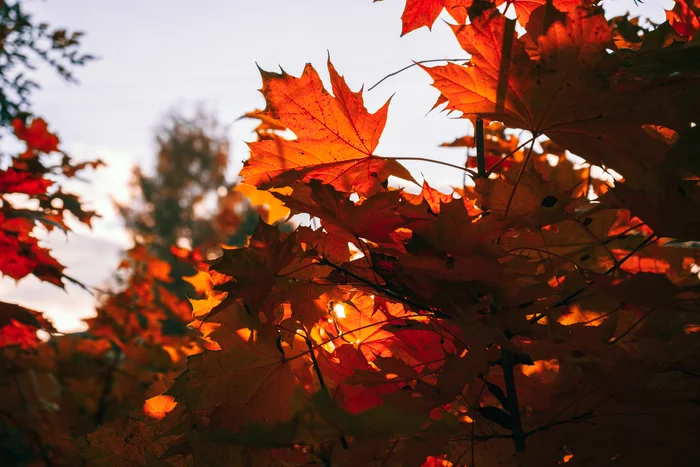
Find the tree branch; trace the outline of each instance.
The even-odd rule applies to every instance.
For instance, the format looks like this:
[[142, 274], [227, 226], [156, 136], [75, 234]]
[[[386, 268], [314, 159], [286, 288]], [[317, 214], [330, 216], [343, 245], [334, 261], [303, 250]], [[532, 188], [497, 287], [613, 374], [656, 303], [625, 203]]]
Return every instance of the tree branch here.
[[430, 312], [433, 316], [446, 319], [450, 319], [451, 318], [435, 307], [431, 307], [420, 303], [396, 293], [378, 284], [376, 284], [340, 266], [335, 264], [323, 257], [317, 257], [319, 263], [326, 265], [347, 275], [380, 293], [421, 310]]
[[478, 173], [479, 177], [487, 177], [486, 170], [486, 166], [485, 153], [483, 120], [477, 116], [475, 124], [475, 131], [477, 162]]
[[[618, 261], [610, 268], [604, 272], [604, 275], [610, 275], [622, 266], [627, 260], [647, 246], [655, 242], [659, 238], [656, 234], [652, 234], [643, 241], [625, 256]], [[586, 290], [586, 287], [582, 287], [577, 290], [568, 296], [552, 305], [548, 310], [552, 310], [569, 304], [573, 299], [577, 297]], [[530, 319], [530, 324], [534, 324], [540, 321], [546, 315], [546, 311]]]
[[555, 422], [549, 424], [529, 431], [524, 434], [525, 437], [528, 437], [536, 433], [548, 430], [557, 426], [573, 423], [576, 423], [591, 417], [593, 414], [593, 410], [584, 413], [573, 417], [569, 419]]
[[503, 371], [506, 390], [506, 396], [508, 404], [506, 408], [510, 415], [512, 422], [512, 438], [514, 442], [516, 452], [524, 452], [525, 448], [525, 441], [526, 437], [523, 431], [519, 407], [513, 369], [514, 365], [513, 353], [508, 349], [503, 349], [502, 353], [501, 364]]
[[520, 183], [522, 177], [526, 169], [527, 165], [530, 160], [533, 149], [534, 147], [535, 139], [533, 136], [532, 142], [529, 149], [527, 154], [524, 160], [520, 171], [518, 175], [508, 200], [505, 208], [504, 217], [508, 215], [509, 211], [517, 189]]
[[[314, 346], [312, 341], [307, 332], [305, 332], [305, 341], [308, 348], [310, 357], [321, 387], [324, 392], [328, 392], [321, 370], [315, 355]], [[348, 448], [348, 444], [345, 436], [341, 434], [340, 437], [340, 441], [343, 448], [347, 450]]]
[[613, 345], [617, 343], [626, 336], [633, 330], [656, 309], [652, 308], [637, 320], [626, 330], [622, 334], [608, 342], [608, 344]]

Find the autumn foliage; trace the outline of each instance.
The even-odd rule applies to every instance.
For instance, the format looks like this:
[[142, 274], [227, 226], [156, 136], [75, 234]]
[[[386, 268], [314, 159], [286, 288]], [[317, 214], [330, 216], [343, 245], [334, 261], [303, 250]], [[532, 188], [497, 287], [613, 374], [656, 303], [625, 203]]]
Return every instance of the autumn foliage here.
[[[269, 209], [245, 247], [226, 247], [219, 258], [202, 263], [183, 253], [200, 271], [190, 279], [199, 294], [187, 305], [168, 294], [169, 265], [136, 247], [129, 255], [129, 288], [107, 299], [90, 325], [89, 337], [52, 339], [49, 345], [29, 345], [18, 326], [44, 327], [37, 314], [3, 305], [14, 318], [3, 321], [4, 353], [12, 351], [13, 374], [24, 375], [27, 361], [51, 352], [45, 373], [62, 383], [53, 412], [36, 409], [45, 421], [10, 425], [36, 452], [36, 462], [117, 466], [263, 465], [390, 466], [697, 466], [697, 434], [700, 429], [700, 260], [699, 115], [698, 6], [689, 0], [678, 2], [665, 23], [648, 29], [630, 17], [605, 18], [602, 6], [590, 1], [464, 1], [406, 0], [402, 34], [433, 23], [446, 7], [456, 39], [471, 58], [466, 63], [424, 67], [440, 94], [435, 106], [473, 121], [475, 132], [446, 145], [469, 150], [468, 164], [433, 162], [467, 174], [467, 183], [444, 194], [401, 165], [408, 158], [375, 153], [388, 116], [389, 101], [375, 111], [366, 110], [361, 92], [352, 91], [328, 59], [329, 90], [310, 64], [300, 76], [261, 71], [266, 108], [246, 115], [261, 122], [242, 172], [242, 192]], [[18, 231], [12, 222], [3, 231], [9, 242], [26, 242], [25, 253], [1, 269], [6, 275], [34, 274], [56, 283], [62, 270], [33, 243], [29, 224]], [[19, 163], [5, 172], [1, 187], [40, 197], [48, 187]], [[78, 346], [87, 366], [61, 367], [63, 351], [74, 355]], [[287, 214], [307, 214], [314, 222], [284, 231]], [[63, 437], [50, 438], [48, 412], [61, 419]], [[511, 9], [526, 32], [519, 36], [501, 4]], [[24, 376], [8, 394], [27, 400]]]

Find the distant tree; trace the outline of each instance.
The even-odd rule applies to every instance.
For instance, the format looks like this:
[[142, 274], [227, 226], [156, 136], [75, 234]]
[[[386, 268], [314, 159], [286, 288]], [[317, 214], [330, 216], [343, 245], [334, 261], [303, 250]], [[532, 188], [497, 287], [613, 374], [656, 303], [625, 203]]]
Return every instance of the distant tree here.
[[64, 29], [52, 29], [47, 23], [37, 23], [32, 16], [23, 9], [24, 2], [20, 0], [10, 1], [0, 0], [0, 128], [7, 128], [13, 119], [31, 114], [30, 94], [40, 86], [32, 77], [38, 63], [45, 63], [68, 82], [76, 82], [71, 70], [76, 66], [80, 66], [95, 58], [94, 56], [80, 53], [80, 40], [83, 36], [83, 32], [69, 32]]
[[245, 242], [246, 235], [251, 234], [258, 219], [258, 212], [248, 209], [249, 205], [242, 194], [233, 190], [233, 185], [226, 180], [230, 146], [224, 128], [212, 114], [200, 108], [193, 116], [186, 116], [177, 111], [171, 111], [158, 126], [155, 137], [157, 148], [155, 172], [148, 176], [141, 167], [134, 167], [132, 185], [133, 195], [130, 203], [118, 206], [126, 224], [136, 243], [144, 244], [153, 255], [172, 263], [174, 277], [195, 273], [189, 266], [184, 265], [171, 254], [171, 247], [199, 248], [205, 257], [220, 252], [220, 243], [240, 245]]

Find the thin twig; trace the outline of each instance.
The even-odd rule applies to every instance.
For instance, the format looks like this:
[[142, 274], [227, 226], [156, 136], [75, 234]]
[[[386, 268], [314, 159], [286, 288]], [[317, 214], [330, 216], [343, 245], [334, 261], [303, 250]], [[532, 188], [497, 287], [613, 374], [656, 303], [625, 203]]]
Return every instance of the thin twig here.
[[[518, 247], [505, 251], [508, 253], [513, 253], [517, 251], [521, 251], [525, 250], [529, 251], [533, 251], [541, 253], [546, 254], [551, 257], [560, 259], [569, 263], [576, 267], [577, 271], [581, 269], [579, 265], [574, 261], [561, 255], [556, 254], [549, 251], [538, 248], [530, 247]], [[516, 256], [522, 256], [521, 254]]]
[[476, 172], [471, 169], [457, 165], [449, 163], [428, 158], [418, 157], [396, 157], [376, 156], [379, 158], [386, 160], [408, 160], [425, 162], [437, 164], [456, 169], [463, 171], [469, 175], [473, 178], [477, 176], [477, 172]]
[[641, 227], [645, 225], [643, 222], [631, 227], [620, 233], [605, 239], [603, 242], [606, 245], [617, 239], [621, 239], [626, 237], [628, 233]]
[[394, 292], [378, 284], [376, 284], [340, 266], [335, 264], [323, 257], [319, 257], [318, 260], [320, 264], [326, 265], [341, 272], [366, 285], [373, 289], [379, 293], [386, 295], [401, 302], [412, 306], [421, 310], [430, 312], [433, 316], [447, 319], [451, 318], [443, 313], [439, 309], [422, 304]]
[[656, 234], [652, 234], [652, 235], [648, 237], [624, 257], [615, 263], [611, 268], [607, 270], [604, 274], [607, 275], [611, 274], [622, 266], [622, 264], [634, 255], [644, 248], [651, 244], [656, 242], [659, 238]]
[[[603, 274], [606, 275], [610, 275], [622, 266], [627, 260], [647, 246], [655, 242], [659, 237], [655, 234], [648, 237], [624, 257], [618, 261]], [[586, 287], [581, 287], [570, 295], [552, 305], [549, 309], [550, 311], [559, 307], [567, 305], [575, 298], [585, 291]], [[544, 317], [546, 316], [546, 311], [530, 319], [530, 324], [534, 324], [540, 321]]]
[[570, 419], [549, 423], [550, 424], [540, 427], [536, 428], [525, 433], [524, 434], [525, 437], [528, 437], [536, 433], [548, 430], [554, 427], [567, 424], [574, 423], [590, 418], [593, 414], [593, 410], [584, 413], [573, 417]]
[[522, 165], [520, 172], [519, 172], [511, 193], [505, 208], [504, 217], [508, 215], [510, 208], [516, 192], [517, 188], [526, 169], [527, 165], [529, 161], [534, 147], [535, 140], [533, 137], [532, 143], [529, 149], [525, 159]]
[[597, 237], [584, 223], [579, 221], [576, 219], [567, 219], [570, 221], [575, 223], [589, 235], [599, 246], [603, 247], [606, 252], [614, 263], [616, 259], [612, 252], [603, 241], [603, 240]]
[[[410, 316], [402, 316], [400, 317], [393, 317], [388, 319], [358, 327], [352, 330], [346, 332], [346, 334], [349, 334], [376, 326], [380, 326], [394, 321], [399, 321], [409, 319], [412, 317]], [[341, 334], [337, 336], [333, 336], [330, 338], [317, 344], [313, 347], [313, 351], [321, 347], [342, 337]], [[305, 351], [291, 357], [286, 357], [284, 361], [287, 362], [300, 358], [307, 355], [309, 351]], [[277, 327], [287, 330], [278, 324]], [[415, 315], [417, 317], [421, 315]]]
[[433, 59], [427, 60], [417, 61], [401, 69], [391, 73], [382, 78], [381, 80], [376, 83], [367, 90], [368, 92], [372, 90], [384, 81], [389, 78], [409, 69], [420, 64], [446, 61], [451, 62], [465, 61], [466, 63], [470, 59], [445, 59]]
[[655, 310], [655, 308], [652, 308], [637, 320], [626, 330], [622, 334], [608, 342], [608, 344], [613, 345], [615, 344], [624, 338]]
[[497, 168], [503, 163], [510, 158], [525, 146], [533, 141], [535, 138], [533, 135], [533, 138], [527, 140], [519, 145], [509, 153], [498, 161], [490, 168], [486, 172], [487, 178]]
[[[325, 383], [320, 367], [316, 358], [313, 343], [308, 334], [308, 331], [305, 330], [305, 341], [307, 346], [309, 350], [309, 354], [312, 361], [313, 366], [317, 375], [321, 388], [324, 392], [329, 393]], [[347, 440], [342, 433], [340, 436], [340, 441], [343, 448], [347, 450], [348, 448]]]

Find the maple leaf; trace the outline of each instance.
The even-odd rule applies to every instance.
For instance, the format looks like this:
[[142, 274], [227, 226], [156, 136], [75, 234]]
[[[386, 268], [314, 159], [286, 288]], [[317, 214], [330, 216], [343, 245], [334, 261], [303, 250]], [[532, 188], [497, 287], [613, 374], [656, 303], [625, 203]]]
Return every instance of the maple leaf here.
[[463, 48], [473, 56], [467, 66], [452, 64], [426, 69], [443, 95], [437, 103], [447, 101], [447, 109], [463, 111], [464, 115], [502, 121], [510, 127], [526, 129], [536, 135], [546, 134], [555, 143], [592, 162], [613, 167], [629, 179], [638, 177], [662, 162], [669, 146], [645, 132], [643, 125], [654, 123], [681, 129], [691, 117], [697, 97], [689, 91], [694, 87], [695, 77], [679, 76], [652, 82], [643, 82], [635, 78], [620, 79], [615, 76], [621, 72], [622, 62], [605, 51], [613, 47], [610, 27], [601, 13], [580, 7], [546, 27], [544, 19], [546, 7], [535, 11], [528, 25], [528, 34], [521, 38], [514, 38], [514, 24], [494, 10], [473, 19], [470, 25], [452, 27]]
[[38, 345], [38, 339], [35, 328], [11, 319], [8, 324], [6, 324], [0, 328], [0, 348], [12, 346], [18, 346], [25, 350], [36, 348]]
[[[670, 182], [661, 186], [657, 186], [637, 188], [631, 187], [626, 184], [620, 184], [606, 194], [604, 199], [613, 206], [625, 207], [644, 220], [659, 235], [690, 241], [700, 238], [700, 223], [695, 216], [689, 214], [697, 211], [700, 204], [700, 189], [694, 181], [678, 181], [674, 183]], [[669, 206], [674, 206], [670, 210]]]
[[405, 436], [418, 432], [427, 419], [425, 414], [407, 412], [398, 407], [383, 405], [352, 415], [338, 407], [326, 393], [321, 392], [314, 395], [312, 399], [315, 409], [320, 416], [339, 428], [342, 432], [347, 433], [359, 439], [363, 439], [386, 435], [387, 433], [394, 436]]
[[273, 422], [286, 419], [291, 415], [289, 404], [297, 384], [287, 357], [277, 341], [278, 334], [274, 327], [262, 327], [254, 331], [249, 329], [245, 313], [240, 307], [216, 315], [208, 321], [219, 326], [210, 336], [220, 344], [221, 351], [210, 351], [188, 358], [188, 370], [177, 378], [166, 394], [174, 397], [176, 402], [184, 404], [188, 410], [203, 410], [212, 412], [212, 427], [225, 427], [231, 429], [239, 429], [249, 421]]
[[295, 186], [293, 195], [284, 195], [273, 193], [273, 195], [295, 211], [317, 217], [322, 220], [325, 227], [331, 224], [336, 228], [330, 232], [345, 239], [346, 243], [356, 241], [358, 237], [365, 238], [379, 243], [391, 241], [389, 234], [403, 224], [404, 220], [397, 212], [401, 198], [401, 193], [397, 191], [391, 192], [378, 193], [358, 205], [349, 200], [344, 194], [335, 190], [333, 186], [325, 185], [316, 180], [311, 180], [308, 185]]
[[[541, 226], [556, 223], [572, 214], [572, 209], [567, 212], [571, 199], [571, 190], [561, 191], [551, 183], [547, 183], [539, 173], [533, 170], [525, 171], [519, 179], [510, 171], [502, 178], [479, 178], [476, 182], [475, 190], [478, 195], [477, 200], [482, 210], [491, 212], [496, 215], [503, 216], [509, 214], [519, 216], [525, 222]], [[514, 187], [519, 180], [517, 195], [513, 195]]]
[[166, 449], [166, 444], [162, 441], [154, 441], [156, 430], [152, 427], [134, 418], [129, 418], [124, 427], [102, 427], [98, 430], [89, 434], [82, 440], [78, 444], [84, 459], [89, 461], [91, 465], [100, 466], [156, 466], [171, 465], [159, 459], [159, 456], [163, 455]]
[[[250, 247], [224, 250], [223, 255], [210, 263], [210, 270], [224, 276], [219, 283], [213, 275], [215, 289], [228, 292], [228, 299], [222, 303], [222, 307], [228, 304], [228, 300], [242, 300], [252, 309], [257, 309], [273, 287], [278, 273], [294, 260], [295, 254], [296, 234], [292, 234], [284, 236], [277, 227], [268, 225], [262, 221], [257, 224], [256, 229], [250, 240]], [[225, 276], [230, 276], [234, 280], [227, 280]], [[212, 312], [218, 312], [218, 307]]]
[[674, 30], [680, 35], [686, 37], [692, 37], [700, 28], [700, 21], [697, 16], [697, 14], [700, 9], [692, 4], [690, 4], [685, 0], [677, 0], [674, 5], [673, 10], [666, 10], [666, 19]]
[[439, 214], [441, 205], [448, 203], [452, 200], [453, 196], [450, 194], [443, 193], [429, 186], [425, 180], [422, 187], [421, 193], [417, 195], [413, 195], [408, 193], [403, 194], [404, 198], [414, 205], [420, 205], [425, 199], [431, 212], [435, 214]]
[[38, 118], [34, 118], [29, 125], [18, 119], [13, 120], [12, 124], [15, 134], [18, 138], [26, 143], [29, 150], [34, 150], [45, 153], [50, 153], [58, 150], [59, 139], [56, 135], [48, 131], [48, 126], [45, 120]]
[[412, 181], [410, 173], [395, 160], [382, 158], [374, 154], [386, 121], [389, 101], [372, 115], [365, 109], [361, 93], [353, 93], [328, 60], [328, 64], [334, 96], [326, 91], [316, 71], [308, 63], [299, 79], [282, 72], [278, 74], [262, 71], [263, 81], [262, 92], [268, 102], [264, 114], [277, 119], [297, 136], [297, 140], [287, 140], [280, 138], [250, 143], [251, 157], [245, 162], [241, 175], [246, 183], [262, 188], [291, 186], [297, 180], [307, 182], [312, 179], [318, 179], [341, 191], [350, 192], [355, 191], [365, 196], [376, 192], [391, 174]]
[[17, 280], [21, 279], [32, 273], [39, 279], [50, 282], [58, 286], [62, 286], [63, 266], [52, 257], [47, 249], [40, 246], [37, 239], [30, 234], [35, 224], [30, 219], [20, 218], [6, 218], [0, 211], [0, 272]]
[[590, 213], [581, 219], [569, 218], [547, 228], [527, 233], [521, 233], [511, 236], [506, 236], [503, 241], [504, 248], [514, 252], [526, 253], [534, 260], [539, 260], [556, 255], [561, 258], [567, 258], [575, 265], [601, 271], [608, 269], [612, 265], [607, 263], [615, 258], [612, 251], [606, 244], [610, 239], [610, 233], [614, 224], [622, 214], [619, 210], [607, 209]]
[[361, 291], [352, 291], [347, 294], [342, 301], [333, 302], [341, 305], [344, 310], [344, 318], [336, 316], [334, 322], [326, 324], [325, 327], [330, 335], [338, 335], [340, 340], [358, 346], [371, 359], [372, 353], [379, 354], [385, 348], [386, 340], [390, 335], [377, 324], [386, 321], [387, 317], [383, 312], [377, 311], [375, 305], [374, 294]]
[[[351, 253], [349, 247], [350, 242], [356, 242], [355, 237], [350, 241], [348, 239], [351, 235], [326, 222], [323, 229], [298, 229], [299, 235], [299, 241], [310, 246], [308, 247], [319, 253], [322, 257], [334, 263], [341, 264], [351, 259]], [[308, 248], [306, 252], [311, 252]]]
[[[476, 223], [477, 217], [469, 214], [462, 201], [449, 198], [449, 202], [444, 202], [448, 198], [442, 198], [439, 209], [431, 206], [425, 200], [425, 206], [431, 208], [417, 214], [415, 209], [401, 209], [400, 213], [404, 216], [406, 222], [405, 226], [413, 232], [407, 243], [407, 249], [416, 253], [429, 249], [454, 256], [472, 253], [481, 248], [488, 248], [489, 242], [500, 234], [505, 224], [500, 220], [484, 219]], [[455, 236], [453, 232], [460, 232], [460, 236]]]
[[[243, 194], [253, 206], [263, 206], [266, 208], [264, 216], [265, 223], [272, 224], [285, 220], [289, 215], [289, 210], [270, 192], [262, 190], [258, 190], [254, 187], [244, 183], [236, 185], [235, 190]], [[281, 192], [285, 195], [292, 190], [288, 190]]]
[[36, 329], [42, 329], [51, 332], [56, 332], [56, 330], [53, 326], [50, 321], [45, 318], [42, 313], [12, 303], [0, 302], [0, 327], [7, 325], [12, 321], [32, 327]]
[[9, 166], [8, 170], [0, 171], [0, 193], [20, 193], [32, 196], [46, 193], [47, 188], [53, 184], [53, 182], [35, 174], [23, 171], [19, 171]]
[[254, 130], [259, 141], [270, 139], [274, 139], [277, 131], [283, 131], [287, 129], [275, 118], [268, 116], [261, 109], [245, 113], [241, 118], [250, 118], [259, 120], [259, 124]]
[[407, 0], [402, 16], [402, 36], [414, 30], [424, 26], [431, 27], [444, 8], [457, 21], [461, 24], [465, 23], [467, 16], [467, 10], [472, 4], [474, 0]]
[[[516, 16], [521, 25], [527, 26], [530, 16], [534, 10], [548, 4], [548, 0], [497, 0], [495, 5], [499, 6], [505, 4], [508, 6], [512, 5], [514, 8]], [[582, 4], [581, 0], [551, 0], [551, 6], [561, 12], [570, 12]]]
[[[62, 220], [66, 211], [70, 212], [74, 216], [78, 219], [78, 221], [90, 226], [93, 218], [101, 216], [95, 211], [87, 209], [77, 195], [65, 193], [59, 188], [58, 190], [48, 196], [40, 197], [39, 202], [41, 208], [57, 214], [51, 216], [39, 217], [39, 221], [43, 223], [47, 228], [51, 228], [51, 223], [43, 221], [45, 219], [50, 221], [51, 217], [61, 219], [61, 225], [64, 225]], [[60, 205], [60, 208], [55, 207]]]

